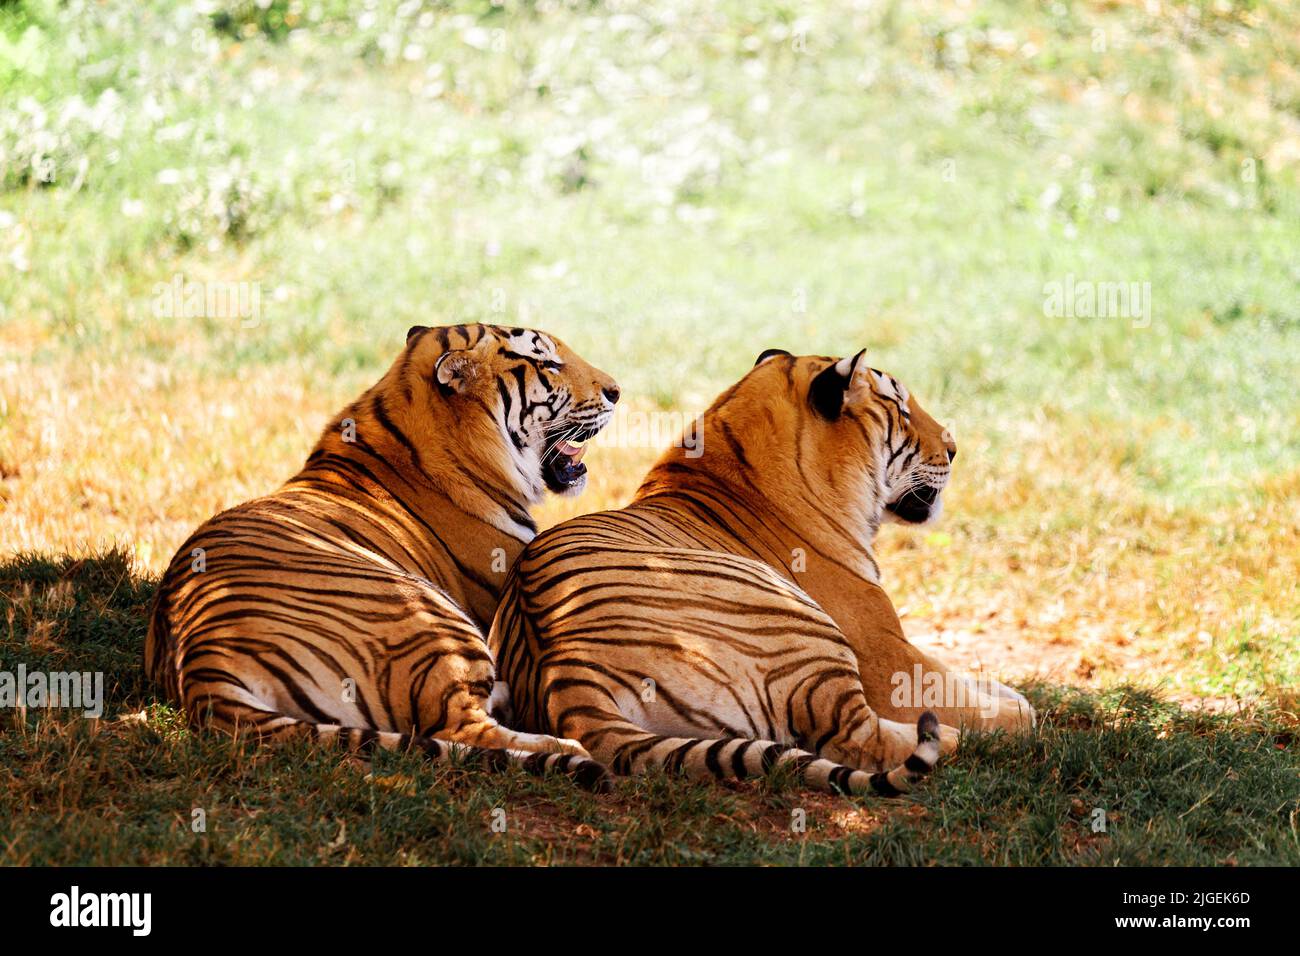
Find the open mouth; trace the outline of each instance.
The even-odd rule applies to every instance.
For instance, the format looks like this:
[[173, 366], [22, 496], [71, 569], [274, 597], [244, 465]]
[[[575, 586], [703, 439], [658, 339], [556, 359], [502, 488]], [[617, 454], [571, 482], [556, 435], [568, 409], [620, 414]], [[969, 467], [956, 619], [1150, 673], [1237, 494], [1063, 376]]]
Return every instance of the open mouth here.
[[561, 493], [571, 490], [582, 482], [587, 473], [587, 466], [581, 462], [589, 441], [598, 432], [600, 428], [588, 428], [557, 443], [548, 451], [542, 461], [542, 472], [545, 483], [552, 492]]
[[885, 510], [904, 522], [921, 524], [928, 520], [938, 495], [938, 490], [928, 485], [922, 485], [906, 492], [895, 501], [885, 505]]

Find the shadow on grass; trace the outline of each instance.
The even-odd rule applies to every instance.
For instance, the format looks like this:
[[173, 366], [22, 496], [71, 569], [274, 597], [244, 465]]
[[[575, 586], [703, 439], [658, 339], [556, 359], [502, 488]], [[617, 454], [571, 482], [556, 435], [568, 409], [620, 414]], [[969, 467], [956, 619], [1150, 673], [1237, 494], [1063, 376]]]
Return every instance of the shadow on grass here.
[[[444, 864], [618, 863], [629, 864], [1039, 864], [1300, 864], [1300, 771], [1291, 724], [1262, 709], [1227, 716], [1184, 711], [1150, 690], [1121, 686], [1100, 693], [1044, 684], [1026, 689], [1043, 719], [1034, 737], [971, 736], [917, 793], [900, 801], [854, 799], [805, 791], [780, 776], [730, 788], [656, 775], [621, 781], [614, 795], [596, 798], [563, 781], [424, 764], [413, 756], [381, 754], [370, 775], [328, 751], [299, 746], [269, 752], [215, 735], [190, 733], [180, 715], [145, 684], [140, 660], [154, 580], [135, 574], [124, 552], [85, 559], [18, 556], [0, 563], [0, 671], [98, 671], [104, 673], [105, 717], [95, 722], [69, 710], [0, 711], [0, 864]], [[494, 831], [495, 810], [505, 811], [506, 832]]]

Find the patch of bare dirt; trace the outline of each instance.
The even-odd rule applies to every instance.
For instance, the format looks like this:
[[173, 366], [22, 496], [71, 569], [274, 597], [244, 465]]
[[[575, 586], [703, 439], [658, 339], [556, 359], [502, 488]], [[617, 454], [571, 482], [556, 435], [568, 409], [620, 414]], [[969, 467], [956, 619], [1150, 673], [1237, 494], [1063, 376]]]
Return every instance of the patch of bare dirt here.
[[[1176, 672], [1177, 662], [1153, 652], [1151, 648], [1098, 629], [1095, 634], [1083, 629], [1072, 637], [1056, 633], [1043, 636], [1004, 627], [937, 627], [929, 620], [904, 617], [902, 623], [909, 640], [927, 653], [974, 676], [992, 677], [1012, 686], [1031, 680], [1093, 688], [1122, 679], [1144, 686]], [[1232, 712], [1246, 703], [1236, 697], [1198, 697], [1171, 691], [1169, 697], [1188, 709], [1203, 709], [1213, 712]]]

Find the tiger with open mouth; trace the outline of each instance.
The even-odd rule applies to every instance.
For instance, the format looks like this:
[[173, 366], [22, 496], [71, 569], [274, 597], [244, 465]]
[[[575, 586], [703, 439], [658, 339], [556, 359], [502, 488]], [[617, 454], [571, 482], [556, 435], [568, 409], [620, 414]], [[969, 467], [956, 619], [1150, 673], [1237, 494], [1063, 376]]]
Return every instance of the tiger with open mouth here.
[[333, 741], [352, 752], [415, 748], [438, 760], [450, 756], [453, 744], [479, 748], [492, 764], [519, 762], [530, 772], [565, 771], [592, 788], [604, 788], [607, 775], [574, 741], [508, 730], [491, 714], [495, 671], [485, 640], [510, 565], [537, 531], [529, 511], [546, 493], [577, 494], [586, 486], [585, 443], [607, 425], [620, 394], [616, 382], [552, 336], [533, 330], [474, 324], [409, 330], [405, 348], [380, 381], [332, 419], [299, 473], [274, 493], [227, 510], [206, 522], [181, 546], [159, 585], [145, 647], [145, 670], [196, 724], [273, 741], [305, 737]]

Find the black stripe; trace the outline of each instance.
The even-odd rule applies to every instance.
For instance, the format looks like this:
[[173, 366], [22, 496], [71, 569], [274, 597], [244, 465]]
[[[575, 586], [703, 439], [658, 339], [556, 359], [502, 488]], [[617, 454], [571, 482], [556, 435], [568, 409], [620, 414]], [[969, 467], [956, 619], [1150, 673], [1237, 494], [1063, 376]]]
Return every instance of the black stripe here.
[[409, 452], [416, 468], [422, 472], [424, 471], [418, 449], [405, 433], [392, 421], [383, 404], [382, 396], [376, 395], [372, 403], [372, 412], [380, 425]]
[[747, 754], [751, 747], [757, 746], [757, 741], [746, 741], [744, 744], [736, 749], [731, 758], [733, 774], [736, 780], [745, 780], [750, 775], [745, 761]]
[[920, 774], [928, 774], [932, 766], [929, 763], [917, 754], [911, 754], [904, 763], [904, 767], [908, 770]]
[[895, 797], [901, 795], [902, 792], [891, 783], [885, 773], [876, 773], [871, 775], [870, 780], [871, 786], [878, 794], [888, 797]]
[[853, 773], [853, 769], [849, 767], [840, 765], [835, 767], [831, 772], [828, 779], [829, 785], [833, 788], [845, 794], [851, 794], [850, 780]]
[[764, 773], [770, 771], [776, 764], [780, 756], [788, 750], [793, 749], [777, 744], [771, 744], [765, 748], [762, 754], [762, 761], [761, 765]]
[[717, 778], [725, 778], [725, 772], [719, 760], [720, 752], [731, 742], [724, 738], [716, 741], [708, 747], [705, 756], [705, 766], [712, 775]]

